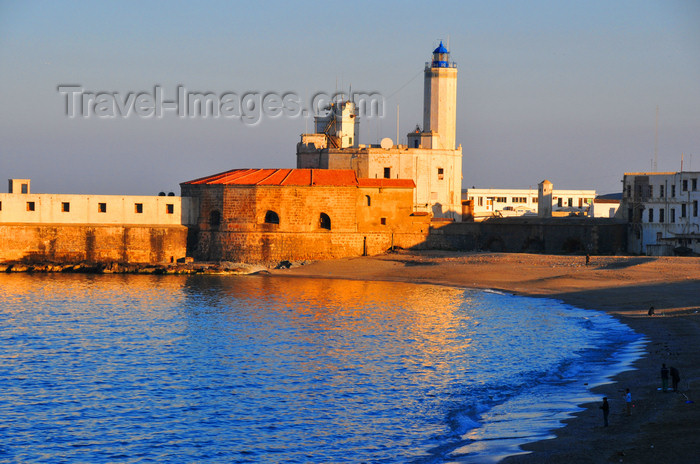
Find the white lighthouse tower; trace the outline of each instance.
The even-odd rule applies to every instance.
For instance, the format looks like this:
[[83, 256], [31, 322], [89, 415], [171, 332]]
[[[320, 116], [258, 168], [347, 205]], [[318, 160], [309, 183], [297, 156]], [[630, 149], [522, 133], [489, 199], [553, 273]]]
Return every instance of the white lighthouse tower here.
[[455, 150], [456, 113], [457, 67], [450, 57], [450, 53], [441, 41], [438, 47], [433, 51], [432, 60], [426, 63], [424, 74], [424, 100], [423, 131], [409, 134], [409, 147], [414, 148], [441, 149]]

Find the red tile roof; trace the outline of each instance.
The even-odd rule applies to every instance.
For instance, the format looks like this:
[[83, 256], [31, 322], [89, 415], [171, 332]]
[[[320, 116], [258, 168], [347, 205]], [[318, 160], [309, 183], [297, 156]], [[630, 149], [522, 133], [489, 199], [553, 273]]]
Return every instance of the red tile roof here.
[[357, 179], [354, 170], [299, 169], [237, 169], [185, 182], [182, 184], [195, 185], [201, 184], [210, 185], [220, 184], [225, 185], [245, 185], [250, 186], [254, 185], [277, 186], [345, 186], [414, 188], [415, 184], [409, 179]]

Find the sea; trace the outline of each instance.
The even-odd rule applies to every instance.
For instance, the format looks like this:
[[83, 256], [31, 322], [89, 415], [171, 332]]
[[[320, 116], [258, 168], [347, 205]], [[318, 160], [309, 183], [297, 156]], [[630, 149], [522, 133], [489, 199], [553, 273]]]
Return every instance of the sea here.
[[[551, 438], [562, 421], [581, 409], [579, 404], [602, 399], [590, 390], [631, 367], [644, 348], [644, 338], [605, 313], [573, 307], [556, 300], [425, 284], [261, 276], [191, 275], [187, 276], [56, 274], [0, 274], [0, 463], [490, 463], [520, 452], [523, 443]], [[622, 398], [611, 398], [611, 408], [622, 407]]]

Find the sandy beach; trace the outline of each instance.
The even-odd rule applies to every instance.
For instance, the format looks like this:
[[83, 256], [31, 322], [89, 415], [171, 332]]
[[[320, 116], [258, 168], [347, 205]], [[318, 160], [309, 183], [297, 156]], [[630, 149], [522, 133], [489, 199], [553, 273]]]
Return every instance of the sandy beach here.
[[[626, 416], [619, 407], [611, 407], [610, 427], [604, 428], [599, 403], [589, 404], [562, 428], [555, 430], [557, 438], [524, 445], [524, 449], [533, 453], [506, 458], [503, 462], [508, 464], [525, 463], [700, 463], [700, 296], [700, 258], [662, 257], [627, 257], [593, 256], [587, 266], [583, 256], [439, 252], [401, 252], [372, 257], [317, 262], [297, 268], [271, 271], [275, 275], [432, 283], [473, 288], [491, 288], [522, 295], [555, 298], [578, 307], [605, 311], [648, 338], [645, 356], [634, 364], [635, 370], [619, 374], [613, 383], [593, 389], [595, 393], [615, 399], [618, 406], [625, 387], [631, 389], [634, 405], [631, 416]], [[681, 376], [679, 393], [659, 391], [661, 363], [678, 368]], [[653, 304], [656, 314], [651, 318], [646, 312]]]

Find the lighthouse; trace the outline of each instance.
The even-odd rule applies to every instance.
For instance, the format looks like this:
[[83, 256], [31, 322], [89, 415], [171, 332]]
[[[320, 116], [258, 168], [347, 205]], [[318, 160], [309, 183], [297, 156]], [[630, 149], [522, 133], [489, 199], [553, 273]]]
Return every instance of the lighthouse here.
[[439, 46], [434, 50], [431, 62], [426, 64], [424, 75], [424, 132], [431, 132], [437, 136], [436, 144], [432, 148], [455, 150], [456, 110], [457, 70], [456, 65], [450, 58], [450, 53], [441, 41]]
[[441, 41], [424, 67], [424, 103], [422, 128], [420, 122], [420, 114], [416, 115], [417, 124], [414, 130], [407, 134], [405, 145], [387, 138], [382, 139], [380, 143], [360, 144], [357, 140], [358, 131], [357, 122], [358, 116], [353, 107], [343, 106], [333, 107], [340, 111], [331, 117], [320, 117], [316, 119], [316, 133], [302, 135], [297, 147], [297, 167], [307, 169], [353, 169], [358, 178], [372, 179], [381, 186], [381, 179], [411, 179], [415, 185], [413, 211], [417, 213], [426, 213], [438, 218], [444, 218], [458, 221], [462, 220], [461, 195], [462, 169], [462, 146], [456, 144], [456, 100], [457, 68], [446, 46]]
[[433, 50], [432, 57], [426, 64], [424, 72], [424, 93], [423, 128], [408, 135], [409, 147], [413, 148], [434, 149], [455, 150], [456, 114], [457, 67], [450, 57], [450, 53], [441, 40], [438, 47]]

